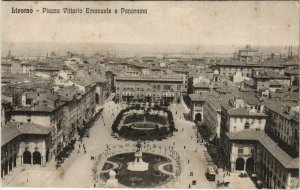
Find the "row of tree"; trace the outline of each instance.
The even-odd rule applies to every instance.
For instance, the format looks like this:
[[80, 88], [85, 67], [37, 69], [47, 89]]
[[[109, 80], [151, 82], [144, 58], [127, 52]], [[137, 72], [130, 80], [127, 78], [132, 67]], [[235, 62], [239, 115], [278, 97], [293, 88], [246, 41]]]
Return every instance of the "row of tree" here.
[[[171, 111], [166, 108], [156, 104], [153, 108], [147, 109], [146, 115], [147, 113], [149, 114], [150, 109], [154, 110], [155, 111], [162, 111], [166, 113], [167, 113], [168, 122], [169, 126], [169, 131], [172, 135], [174, 131], [176, 131], [173, 115]], [[134, 110], [145, 109], [139, 106], [141, 105], [137, 104], [137, 105], [130, 107], [124, 109], [119, 112], [117, 116], [112, 125], [112, 128], [113, 132], [117, 133], [119, 132], [118, 127], [119, 126], [124, 114], [125, 113], [131, 110]]]

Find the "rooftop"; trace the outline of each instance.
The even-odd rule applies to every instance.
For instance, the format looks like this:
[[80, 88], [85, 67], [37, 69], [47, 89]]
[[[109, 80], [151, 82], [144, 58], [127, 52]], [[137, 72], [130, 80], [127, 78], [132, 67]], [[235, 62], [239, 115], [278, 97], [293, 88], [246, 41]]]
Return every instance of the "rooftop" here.
[[193, 87], [196, 88], [210, 88], [211, 86], [211, 84], [207, 83], [199, 82], [201, 83], [197, 83], [193, 84]]
[[52, 128], [47, 128], [43, 126], [37, 124], [31, 123], [22, 123], [14, 122], [10, 122], [1, 128], [1, 146], [5, 145], [6, 144], [12, 140], [20, 135], [26, 134], [45, 135], [49, 134], [51, 132]]
[[253, 87], [255, 84], [254, 85], [254, 80], [252, 79], [248, 79], [250, 80], [244, 80], [243, 82], [248, 85]]
[[253, 93], [249, 92], [238, 92], [238, 96], [243, 98], [246, 104], [247, 103], [249, 105], [258, 105], [260, 103], [259, 100]]
[[293, 117], [288, 111], [288, 107], [291, 107], [289, 108], [300, 106], [297, 104], [288, 104], [276, 101], [267, 100], [266, 102], [265, 100], [265, 105], [267, 108], [288, 119], [292, 119]]
[[54, 107], [56, 108], [52, 107], [51, 107], [47, 105], [39, 105], [24, 107], [19, 107], [15, 106], [12, 111], [13, 112], [43, 112], [50, 113], [54, 111], [58, 108], [65, 104], [64, 102], [60, 102]]
[[254, 116], [263, 117], [267, 117], [267, 115], [263, 113], [256, 112], [252, 112], [249, 110], [245, 108], [234, 108], [229, 110], [228, 109], [228, 114], [231, 116]]
[[290, 79], [290, 78], [289, 76], [285, 76], [277, 73], [272, 73], [268, 72], [270, 73], [265, 72], [267, 73], [258, 74], [253, 76], [253, 77], [259, 79], [257, 78], [270, 79], [279, 79], [277, 78], [282, 79]]
[[212, 95], [213, 96], [208, 95], [205, 97], [207, 101], [208, 101], [212, 104], [215, 109], [220, 110], [221, 109], [221, 105], [219, 99], [216, 97]]
[[202, 93], [198, 94], [189, 94], [189, 98], [190, 98], [192, 102], [205, 101], [205, 97], [206, 93]]
[[217, 65], [224, 66], [231, 66], [246, 67], [263, 68], [286, 68], [281, 63], [272, 61], [260, 63], [254, 62], [249, 62], [234, 60], [225, 60], [225, 61], [218, 63], [217, 64]]
[[114, 78], [117, 80], [137, 80], [141, 81], [145, 80], [149, 81], [182, 81], [182, 77], [180, 75], [176, 74], [164, 74], [166, 75], [159, 74], [155, 74], [151, 73], [150, 75], [143, 75], [133, 76], [125, 75], [124, 73]]

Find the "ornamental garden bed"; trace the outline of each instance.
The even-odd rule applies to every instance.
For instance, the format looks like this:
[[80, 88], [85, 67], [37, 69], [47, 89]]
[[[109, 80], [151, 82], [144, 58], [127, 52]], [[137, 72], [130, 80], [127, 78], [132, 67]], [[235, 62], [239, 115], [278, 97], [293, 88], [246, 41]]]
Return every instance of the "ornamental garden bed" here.
[[[144, 108], [140, 107], [139, 105], [135, 105], [135, 106], [124, 109], [120, 111], [112, 125], [112, 129], [114, 133], [117, 133], [120, 138], [124, 138], [130, 140], [161, 140], [169, 136], [173, 135], [173, 132], [176, 131], [173, 118], [172, 112], [167, 109], [167, 108], [156, 105], [152, 107]], [[140, 113], [138, 114], [133, 112], [143, 112], [144, 109], [144, 113]]]
[[[164, 184], [171, 180], [173, 176], [160, 172], [157, 168], [158, 165], [163, 164], [168, 162], [172, 163], [170, 159], [160, 155], [147, 153], [143, 153], [143, 161], [149, 163], [149, 170], [145, 171], [131, 171], [127, 169], [129, 163], [134, 161], [134, 152], [128, 153], [117, 154], [108, 158], [108, 161], [114, 162], [119, 164], [119, 168], [116, 169], [116, 179], [118, 179], [118, 182], [128, 187], [135, 188], [149, 188]], [[104, 180], [108, 180], [109, 176], [108, 172], [100, 174], [100, 177]]]

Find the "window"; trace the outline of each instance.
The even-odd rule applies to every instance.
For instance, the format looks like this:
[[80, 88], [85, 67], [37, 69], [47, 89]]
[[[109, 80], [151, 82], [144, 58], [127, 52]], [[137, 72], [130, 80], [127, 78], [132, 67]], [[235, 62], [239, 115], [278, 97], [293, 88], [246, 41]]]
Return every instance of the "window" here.
[[243, 148], [238, 148], [238, 154], [243, 154]]
[[164, 90], [171, 90], [171, 85], [164, 85]]
[[32, 103], [32, 99], [26, 99], [26, 105], [31, 105]]
[[250, 128], [250, 124], [247, 122], [246, 122], [244, 127], [245, 129], [249, 129]]

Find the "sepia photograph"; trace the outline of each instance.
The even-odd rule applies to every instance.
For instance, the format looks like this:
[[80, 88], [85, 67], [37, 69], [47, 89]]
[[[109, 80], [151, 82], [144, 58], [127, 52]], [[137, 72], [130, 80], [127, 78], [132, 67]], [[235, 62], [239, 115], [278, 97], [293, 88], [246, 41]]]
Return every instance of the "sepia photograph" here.
[[112, 1], [1, 1], [1, 184], [1, 188], [123, 188], [196, 189], [299, 189], [299, 24], [299, 1]]

